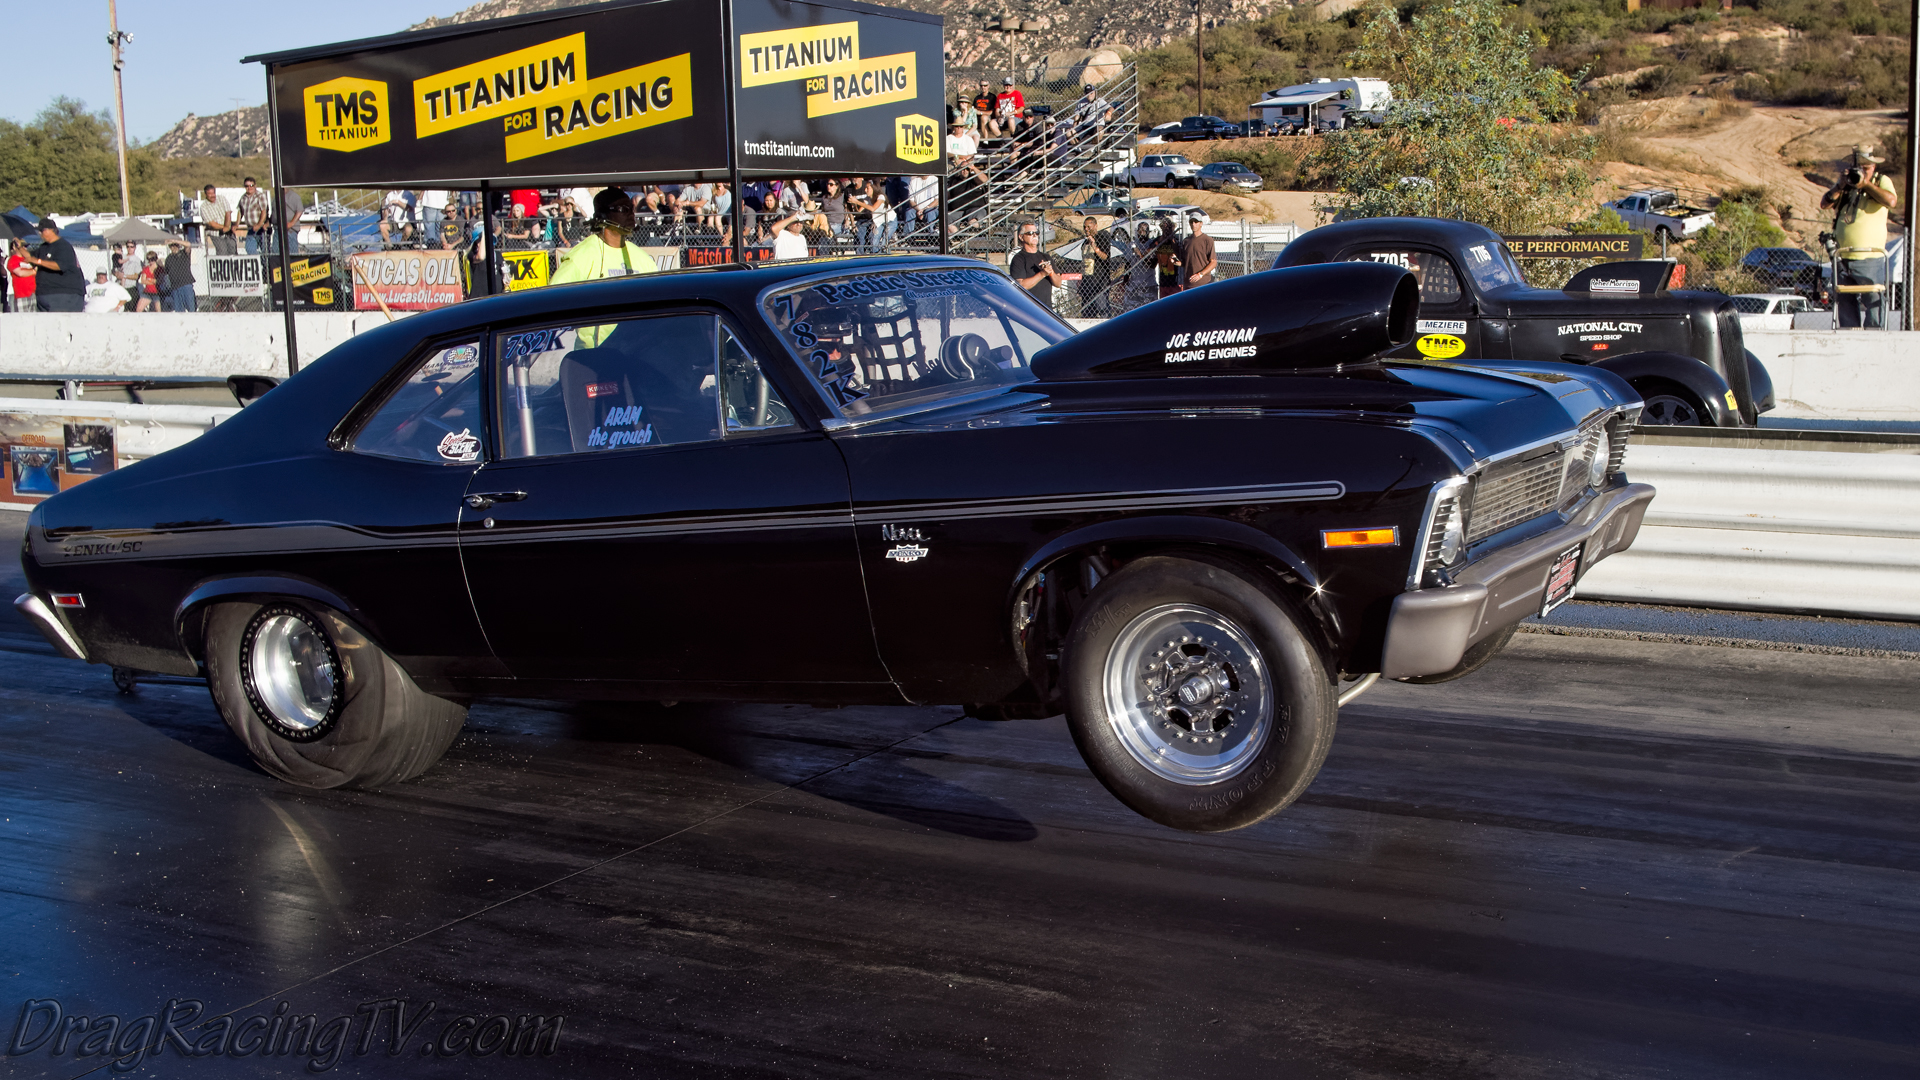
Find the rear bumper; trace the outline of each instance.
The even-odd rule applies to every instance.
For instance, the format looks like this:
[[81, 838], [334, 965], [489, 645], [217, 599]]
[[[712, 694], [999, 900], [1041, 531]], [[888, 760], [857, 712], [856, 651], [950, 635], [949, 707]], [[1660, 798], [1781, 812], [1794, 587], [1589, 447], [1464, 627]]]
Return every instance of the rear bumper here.
[[1630, 484], [1601, 494], [1563, 526], [1484, 555], [1464, 569], [1453, 586], [1403, 593], [1393, 601], [1383, 649], [1381, 675], [1388, 679], [1445, 673], [1459, 665], [1467, 648], [1538, 612], [1545, 591], [1547, 574], [1558, 555], [1584, 541], [1581, 575], [1606, 557], [1630, 547], [1656, 490], [1647, 484]]
[[71, 659], [88, 660], [84, 648], [54, 612], [38, 597], [31, 593], [23, 593], [13, 602], [16, 609], [39, 630], [49, 643], [62, 655]]

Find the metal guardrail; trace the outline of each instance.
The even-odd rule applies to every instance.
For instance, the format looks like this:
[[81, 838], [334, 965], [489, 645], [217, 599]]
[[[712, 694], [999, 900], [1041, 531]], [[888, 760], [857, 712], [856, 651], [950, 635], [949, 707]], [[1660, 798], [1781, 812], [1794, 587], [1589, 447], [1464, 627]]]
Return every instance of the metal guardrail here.
[[1828, 431], [1738, 431], [1659, 429], [1638, 434], [1627, 455], [1626, 470], [1634, 480], [1653, 484], [1659, 492], [1631, 549], [1600, 564], [1580, 584], [1580, 596], [1597, 599], [1906, 620], [1920, 619], [1920, 436]]

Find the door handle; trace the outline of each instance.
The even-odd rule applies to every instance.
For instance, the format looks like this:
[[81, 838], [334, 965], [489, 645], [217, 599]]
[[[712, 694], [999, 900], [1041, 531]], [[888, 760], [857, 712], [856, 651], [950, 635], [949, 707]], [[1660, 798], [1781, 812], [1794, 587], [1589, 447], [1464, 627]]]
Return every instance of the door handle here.
[[526, 500], [528, 493], [524, 491], [494, 492], [469, 494], [464, 497], [465, 505], [477, 511], [485, 510], [500, 502], [514, 502]]

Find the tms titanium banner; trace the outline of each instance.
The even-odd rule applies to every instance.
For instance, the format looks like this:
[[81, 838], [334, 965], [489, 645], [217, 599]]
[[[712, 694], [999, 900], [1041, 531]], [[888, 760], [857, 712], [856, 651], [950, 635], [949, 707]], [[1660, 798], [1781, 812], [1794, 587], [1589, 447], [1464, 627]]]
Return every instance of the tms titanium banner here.
[[[723, 179], [731, 155], [748, 174], [939, 173], [944, 168], [942, 22], [936, 17], [854, 3], [791, 3], [784, 0], [616, 0], [610, 3], [255, 57], [269, 66], [283, 186], [459, 187], [609, 179]], [[723, 4], [733, 3], [736, 85], [727, 85]], [[726, 114], [732, 104], [740, 126], [738, 145], [726, 145]]]
[[428, 31], [267, 58], [275, 96], [283, 185], [475, 187], [482, 180], [586, 179], [606, 175], [723, 173], [727, 167], [721, 9], [715, 0], [660, 0], [652, 3], [595, 7], [559, 18], [497, 20], [454, 29], [462, 32]]
[[890, 175], [944, 173], [945, 132], [941, 119], [945, 103], [942, 20], [937, 16], [858, 4], [837, 5], [776, 0], [733, 0], [740, 168], [751, 176], [806, 173]]

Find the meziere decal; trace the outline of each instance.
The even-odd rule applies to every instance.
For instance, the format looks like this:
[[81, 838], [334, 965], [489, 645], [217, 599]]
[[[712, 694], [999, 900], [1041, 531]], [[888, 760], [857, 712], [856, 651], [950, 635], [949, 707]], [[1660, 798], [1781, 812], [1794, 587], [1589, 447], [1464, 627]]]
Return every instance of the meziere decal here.
[[539, 105], [506, 117], [505, 160], [511, 162], [693, 116], [690, 52], [670, 58], [586, 81], [556, 97], [551, 94]]
[[808, 80], [807, 114], [809, 118], [855, 110], [892, 102], [915, 99], [916, 95], [916, 53], [907, 52], [862, 60]]
[[586, 76], [584, 60], [585, 33], [578, 33], [415, 80], [413, 86], [416, 137], [423, 138], [520, 111], [545, 100]]
[[859, 23], [851, 21], [839, 23], [739, 35], [741, 87], [749, 87], [802, 79], [835, 71], [859, 59]]
[[388, 106], [387, 84], [379, 81], [343, 76], [311, 87], [303, 92], [307, 142], [310, 147], [350, 152], [389, 141], [392, 129]]

